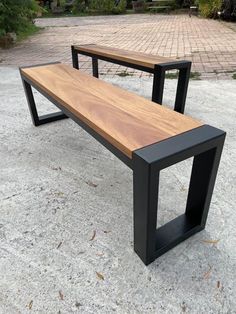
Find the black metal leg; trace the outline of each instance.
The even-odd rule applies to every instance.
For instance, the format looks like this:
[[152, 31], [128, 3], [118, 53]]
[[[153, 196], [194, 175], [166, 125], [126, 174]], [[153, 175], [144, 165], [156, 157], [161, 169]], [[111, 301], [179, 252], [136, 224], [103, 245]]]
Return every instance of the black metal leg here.
[[28, 105], [30, 112], [33, 124], [36, 126], [37, 126], [41, 123], [39, 123], [39, 118], [36, 106], [34, 99], [34, 98], [31, 86], [30, 86], [23, 78], [22, 81], [25, 93], [27, 100]]
[[205, 228], [207, 218], [211, 199], [214, 187], [217, 171], [219, 165], [221, 154], [223, 147], [223, 141], [214, 148], [210, 150], [195, 156], [193, 164], [188, 196], [186, 210], [186, 215], [194, 218], [195, 221], [203, 228]]
[[179, 72], [178, 82], [176, 95], [175, 104], [174, 110], [180, 113], [184, 113], [186, 99], [188, 87], [189, 80], [190, 76], [191, 66], [191, 62], [185, 62], [185, 67], [180, 69]]
[[32, 90], [31, 85], [22, 78], [23, 85], [29, 108], [33, 124], [36, 126], [37, 126], [51, 122], [52, 122], [63, 119], [68, 118], [63, 112], [59, 112], [43, 115], [39, 117], [38, 114], [34, 98]]
[[93, 75], [94, 77], [99, 78], [98, 67], [98, 59], [94, 57], [92, 57], [92, 63]]
[[[134, 250], [146, 265], [152, 262], [152, 261], [194, 234], [204, 229], [212, 195], [225, 137], [225, 132], [206, 125], [201, 127], [166, 140], [135, 151], [133, 152], [134, 190]], [[186, 212], [158, 229], [156, 229], [158, 194], [159, 174], [161, 170], [178, 162], [186, 159], [195, 156], [193, 165], [186, 210]]]
[[164, 87], [165, 75], [165, 70], [163, 66], [157, 65], [154, 70], [153, 84], [152, 97], [152, 101], [157, 103], [161, 105], [162, 103]]
[[153, 172], [149, 164], [144, 160], [140, 158], [135, 158], [134, 167], [134, 176], [133, 178], [134, 190], [134, 249], [135, 251], [146, 265], [152, 262], [155, 258], [155, 240], [156, 232], [157, 210], [158, 193], [159, 173]]
[[75, 46], [71, 46], [72, 60], [72, 64], [75, 69], [79, 69], [79, 65], [78, 54], [74, 47]]

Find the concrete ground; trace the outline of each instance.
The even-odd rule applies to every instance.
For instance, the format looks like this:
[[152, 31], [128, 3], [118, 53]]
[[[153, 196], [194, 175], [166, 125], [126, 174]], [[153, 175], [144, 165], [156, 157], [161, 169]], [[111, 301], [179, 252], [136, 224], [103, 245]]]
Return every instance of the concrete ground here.
[[[133, 251], [132, 220], [132, 174], [130, 170], [77, 125], [69, 120], [60, 121], [36, 128], [32, 126], [18, 71], [14, 68], [0, 67], [0, 166], [0, 310], [0, 314], [31, 313], [117, 313], [121, 314], [132, 313], [160, 314], [164, 313], [229, 314], [236, 313], [236, 250], [235, 246], [236, 240], [235, 226], [236, 222], [235, 200], [236, 192], [236, 138], [235, 119], [236, 97], [235, 81], [191, 81], [186, 108], [186, 114], [227, 131], [227, 137], [210, 210], [206, 229], [187, 240], [146, 267]], [[162, 172], [158, 224], [162, 224], [183, 212], [187, 192], [191, 161], [187, 160]], [[151, 88], [150, 78], [116, 77], [109, 80], [149, 98]], [[176, 81], [168, 80], [166, 87], [167, 92], [164, 103], [172, 105]], [[53, 109], [46, 100], [36, 94], [40, 112]]]
[[[39, 33], [18, 44], [13, 48], [6, 50], [0, 50], [0, 64], [14, 66], [35, 64], [49, 62], [57, 60], [68, 63], [71, 63], [70, 45], [75, 44], [96, 43], [130, 50], [162, 55], [164, 56], [190, 60], [193, 62], [192, 71], [199, 72], [202, 78], [215, 79], [231, 79], [234, 72], [236, 73], [236, 32], [233, 24], [195, 17], [190, 18], [187, 14], [180, 15], [146, 14], [138, 14], [132, 15], [111, 16], [50, 18], [43, 18], [36, 20], [36, 25], [44, 27]], [[146, 76], [149, 74], [108, 63], [100, 62], [100, 70], [107, 76], [113, 76], [127, 71], [135, 76]], [[84, 71], [91, 72], [91, 60], [85, 57], [81, 57], [81, 64]]]

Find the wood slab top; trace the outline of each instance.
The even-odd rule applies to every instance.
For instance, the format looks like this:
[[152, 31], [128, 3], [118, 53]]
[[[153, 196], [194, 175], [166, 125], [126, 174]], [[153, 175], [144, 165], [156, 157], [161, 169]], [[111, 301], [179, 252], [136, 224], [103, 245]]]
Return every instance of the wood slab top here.
[[132, 159], [132, 152], [138, 149], [174, 136], [201, 126], [203, 124], [191, 118], [159, 105], [139, 96], [91, 76], [70, 66], [62, 64], [53, 64], [49, 65], [20, 69], [22, 74], [63, 106], [68, 109], [77, 117], [84, 122], [127, 156]]
[[155, 65], [165, 63], [178, 61], [180, 61], [173, 58], [169, 58], [161, 56], [149, 54], [138, 52], [121, 49], [104, 46], [93, 44], [89, 44], [85, 45], [78, 45], [74, 46], [74, 49], [79, 51], [82, 52], [92, 53], [98, 55], [96, 56], [101, 56], [110, 58], [116, 60], [133, 63], [134, 64], [148, 68], [154, 69]]

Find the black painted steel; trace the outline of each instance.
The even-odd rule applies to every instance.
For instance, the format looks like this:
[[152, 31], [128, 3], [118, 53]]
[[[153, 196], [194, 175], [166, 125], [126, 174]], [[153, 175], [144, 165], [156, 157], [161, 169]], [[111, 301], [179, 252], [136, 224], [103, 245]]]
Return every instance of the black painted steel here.
[[37, 126], [51, 122], [52, 122], [63, 119], [68, 118], [63, 112], [59, 112], [47, 114], [39, 117], [38, 114], [34, 98], [31, 86], [33, 84], [28, 83], [22, 76], [22, 80], [26, 96], [30, 112], [33, 124], [36, 126]]
[[164, 88], [165, 74], [165, 68], [164, 68], [160, 65], [156, 65], [154, 71], [153, 81], [152, 100], [153, 101], [159, 104], [162, 104]]
[[73, 45], [71, 46], [72, 60], [72, 64], [75, 69], [79, 69], [79, 65], [78, 54]]
[[165, 72], [169, 70], [179, 70], [178, 82], [175, 101], [174, 110], [181, 113], [184, 113], [184, 111], [186, 100], [191, 67], [191, 62], [184, 60], [179, 60], [155, 65], [154, 69], [147, 67], [138, 65], [131, 62], [121, 61], [111, 57], [106, 57], [102, 56], [97, 53], [86, 52], [74, 46], [71, 46], [72, 54], [72, 63], [74, 68], [78, 69], [78, 54], [86, 55], [92, 58], [93, 77], [99, 77], [97, 60], [99, 59], [104, 61], [113, 63], [132, 68], [146, 72], [154, 74], [153, 82], [152, 97], [152, 101], [153, 101], [161, 105], [162, 104], [164, 87], [165, 76]]
[[94, 57], [92, 59], [92, 63], [93, 75], [94, 77], [99, 78], [98, 65], [98, 59]]
[[[134, 202], [134, 247], [136, 252], [145, 264], [147, 265], [158, 257], [195, 233], [204, 229], [208, 213], [220, 159], [225, 137], [225, 132], [207, 125], [205, 125], [190, 131], [155, 144], [140, 149], [133, 152]], [[188, 196], [186, 209], [185, 213], [156, 230], [159, 176], [161, 170], [183, 160], [194, 156], [194, 158]]]
[[22, 81], [25, 93], [27, 100], [28, 105], [31, 116], [32, 121], [35, 126], [36, 126], [40, 125], [39, 118], [36, 106], [34, 99], [33, 93], [32, 90], [31, 85], [22, 78]]
[[[147, 265], [166, 252], [184, 240], [196, 233], [204, 229], [206, 222], [217, 173], [226, 133], [211, 126], [205, 125], [184, 133], [134, 151], [131, 159], [129, 158], [81, 120], [61, 104], [49, 95], [33, 82], [26, 77], [21, 73], [22, 79], [30, 111], [34, 125], [38, 125], [69, 117], [82, 127], [129, 167], [133, 170], [134, 206], [134, 249], [144, 263]], [[190, 157], [194, 157], [187, 201], [186, 210], [184, 214], [169, 222], [156, 230], [158, 200], [159, 178], [161, 170]], [[37, 111], [31, 86], [32, 86], [59, 108], [62, 112], [46, 115], [39, 117]]]
[[174, 110], [180, 113], [184, 113], [185, 106], [187, 94], [188, 87], [191, 69], [191, 63], [189, 62], [185, 64], [186, 66], [186, 67], [179, 69], [178, 83], [177, 88], [175, 101], [175, 105]]

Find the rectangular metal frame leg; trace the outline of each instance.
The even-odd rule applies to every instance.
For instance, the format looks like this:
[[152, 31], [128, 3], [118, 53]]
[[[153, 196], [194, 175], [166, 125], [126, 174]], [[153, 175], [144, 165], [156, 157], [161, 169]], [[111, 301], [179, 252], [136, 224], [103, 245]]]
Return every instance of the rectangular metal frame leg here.
[[190, 75], [191, 69], [191, 62], [186, 62], [185, 60], [185, 64], [183, 68], [179, 69], [178, 83], [177, 87], [175, 103], [174, 110], [180, 113], [184, 113], [185, 106], [187, 93]]
[[96, 57], [92, 57], [92, 64], [93, 76], [97, 78], [99, 78], [98, 65], [98, 59]]
[[194, 218], [195, 222], [199, 224], [203, 228], [205, 228], [207, 218], [215, 181], [218, 167], [219, 165], [223, 144], [223, 143], [215, 147], [194, 157], [190, 183], [188, 196], [186, 210], [186, 215], [190, 217]]
[[79, 65], [78, 54], [73, 45], [71, 46], [72, 60], [72, 64], [75, 69], [79, 69]]
[[[220, 159], [225, 137], [225, 132], [206, 125], [201, 127], [174, 137], [156, 144], [137, 150], [133, 153], [134, 189], [134, 249], [146, 266], [158, 257], [194, 234], [204, 229], [212, 195]], [[191, 174], [187, 204], [185, 213], [157, 229], [156, 229], [158, 198], [159, 175], [161, 170], [193, 156], [194, 160]]]
[[159, 174], [153, 171], [151, 166], [142, 159], [136, 157], [135, 164], [133, 180], [134, 189], [133, 194], [134, 192], [134, 250], [139, 256], [143, 262], [147, 265], [152, 262], [155, 258], [155, 236], [156, 230], [157, 212], [158, 192], [159, 178]]
[[165, 74], [165, 68], [160, 65], [156, 65], [154, 70], [153, 83], [152, 97], [152, 101], [157, 103], [161, 105], [162, 104], [164, 88]]
[[22, 78], [22, 81], [25, 93], [27, 100], [28, 105], [30, 112], [33, 124], [36, 126], [37, 126], [51, 122], [52, 122], [63, 119], [68, 118], [63, 112], [59, 112], [48, 114], [41, 116], [39, 116], [37, 110], [33, 94], [32, 90], [31, 85]]

